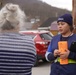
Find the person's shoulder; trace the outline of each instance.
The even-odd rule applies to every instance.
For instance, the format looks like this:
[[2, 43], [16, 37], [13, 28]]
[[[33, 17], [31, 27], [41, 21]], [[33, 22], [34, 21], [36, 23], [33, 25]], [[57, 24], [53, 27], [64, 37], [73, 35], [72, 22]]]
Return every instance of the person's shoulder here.
[[70, 39], [76, 40], [76, 34], [74, 32], [70, 37]]
[[20, 38], [24, 39], [25, 40], [33, 40], [33, 38], [32, 37], [25, 34], [19, 34]]
[[76, 34], [74, 33], [73, 32], [72, 38], [76, 38]]
[[52, 41], [56, 41], [60, 39], [61, 35], [62, 34], [58, 34], [54, 36], [53, 35]]
[[76, 37], [76, 36], [75, 32], [73, 35]]
[[23, 41], [21, 42], [27, 41], [24, 43], [28, 42], [30, 44], [34, 44], [34, 40], [33, 40], [32, 36], [31, 36], [24, 34], [20, 34], [20, 33], [16, 35], [15, 36], [18, 41]]
[[62, 34], [58, 34], [53, 37], [55, 40], [55, 38], [59, 38], [61, 35]]

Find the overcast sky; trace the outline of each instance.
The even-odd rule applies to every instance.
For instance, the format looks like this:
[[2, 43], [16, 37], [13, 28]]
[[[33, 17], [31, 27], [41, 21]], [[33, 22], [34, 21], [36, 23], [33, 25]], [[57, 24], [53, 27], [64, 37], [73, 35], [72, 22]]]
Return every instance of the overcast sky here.
[[72, 0], [44, 0], [42, 1], [46, 2], [51, 5], [54, 6], [65, 9], [72, 10]]

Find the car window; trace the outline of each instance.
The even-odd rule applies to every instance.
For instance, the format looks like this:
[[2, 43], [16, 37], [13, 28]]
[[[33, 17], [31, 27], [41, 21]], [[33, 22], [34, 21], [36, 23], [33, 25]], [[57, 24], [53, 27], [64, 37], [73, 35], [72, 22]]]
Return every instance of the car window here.
[[49, 33], [44, 33], [39, 35], [41, 36], [40, 37], [45, 40], [51, 40], [52, 39], [52, 35]]

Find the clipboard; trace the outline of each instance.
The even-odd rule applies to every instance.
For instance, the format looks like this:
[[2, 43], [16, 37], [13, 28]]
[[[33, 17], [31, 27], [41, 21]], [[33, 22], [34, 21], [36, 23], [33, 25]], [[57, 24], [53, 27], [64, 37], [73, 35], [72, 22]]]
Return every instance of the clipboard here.
[[76, 53], [76, 41], [75, 41], [71, 43], [70, 50], [71, 51]]

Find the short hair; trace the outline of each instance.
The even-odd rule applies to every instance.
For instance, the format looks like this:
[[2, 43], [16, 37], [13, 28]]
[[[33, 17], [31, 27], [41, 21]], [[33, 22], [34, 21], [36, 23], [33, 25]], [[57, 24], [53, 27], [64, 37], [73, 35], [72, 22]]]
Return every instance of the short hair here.
[[19, 6], [19, 5], [11, 3], [7, 3], [0, 11], [0, 29], [5, 30], [10, 30], [16, 28], [17, 25], [21, 25], [20, 26], [25, 24], [26, 16], [24, 12], [25, 11], [22, 11], [20, 7]]

